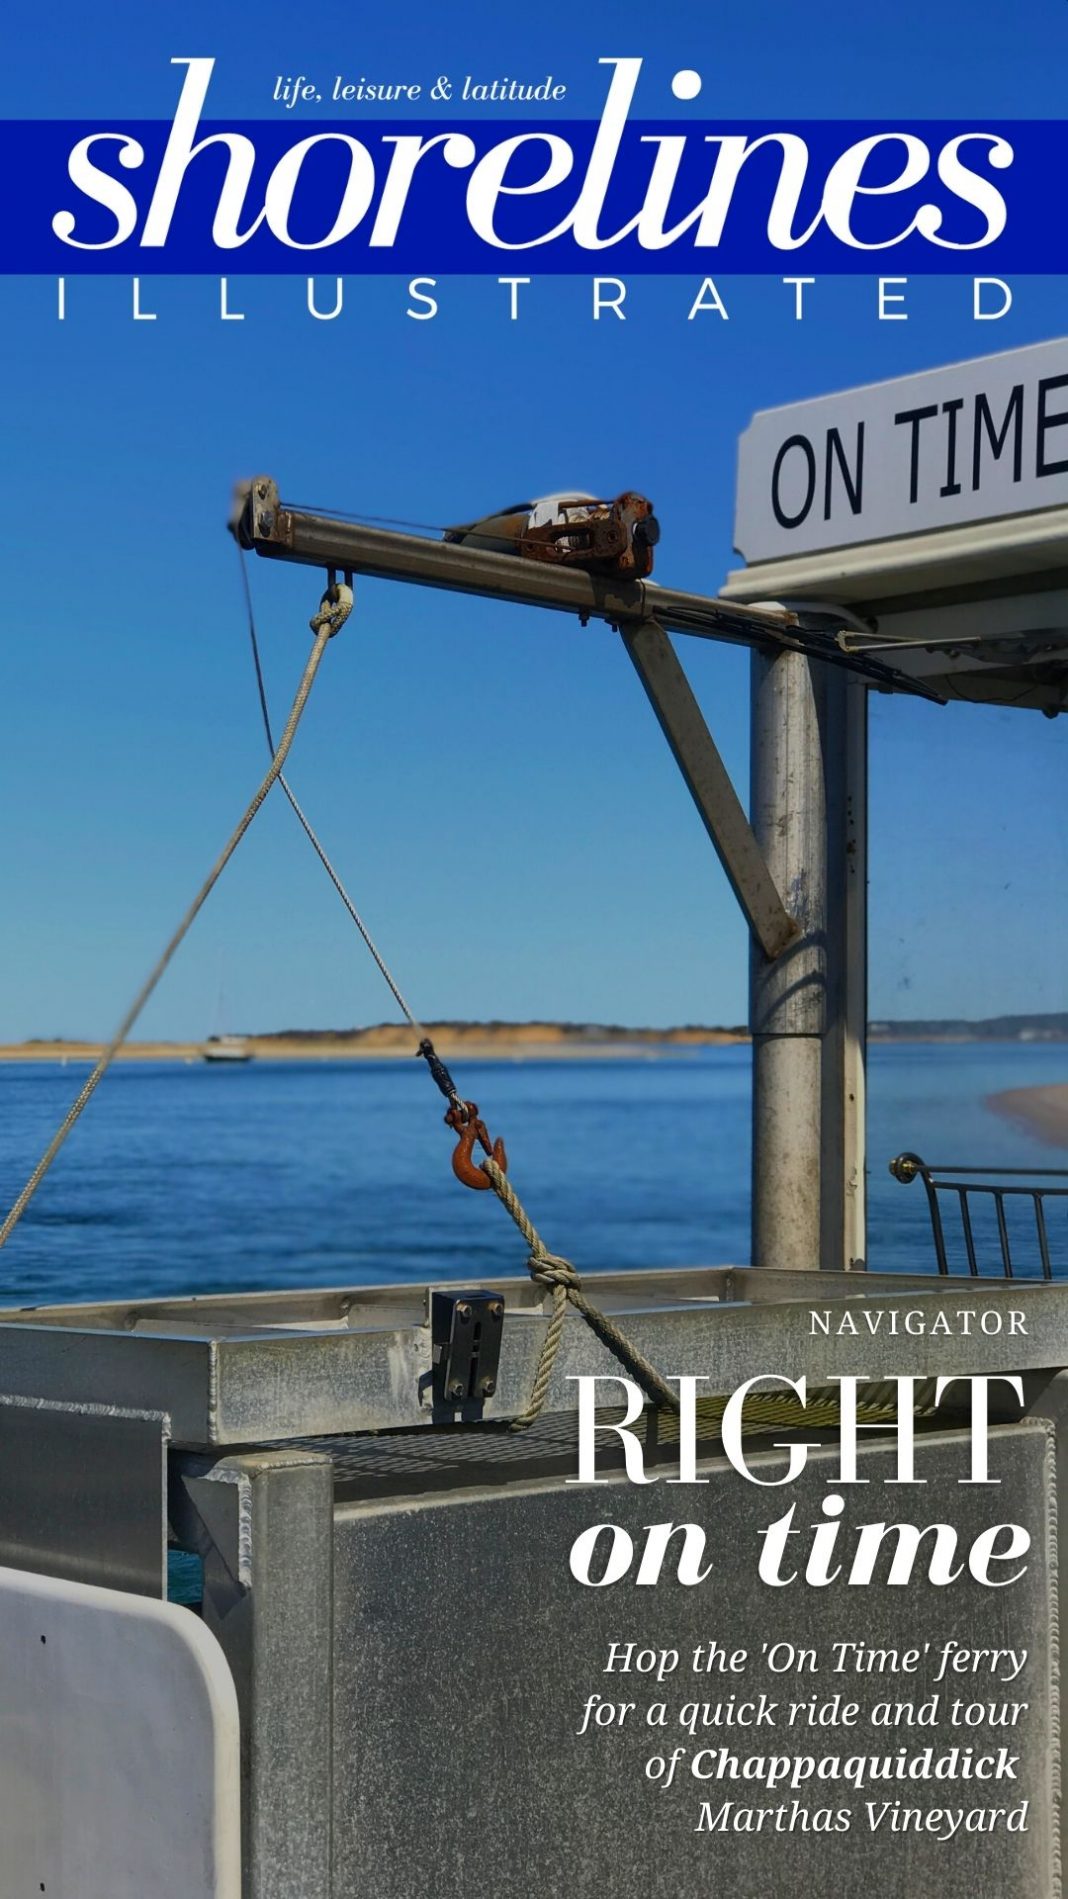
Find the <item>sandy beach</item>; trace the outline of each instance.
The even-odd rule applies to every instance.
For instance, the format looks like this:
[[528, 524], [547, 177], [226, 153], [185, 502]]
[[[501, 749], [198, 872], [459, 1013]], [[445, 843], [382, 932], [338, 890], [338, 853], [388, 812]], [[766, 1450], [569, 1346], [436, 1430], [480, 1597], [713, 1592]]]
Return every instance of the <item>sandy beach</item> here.
[[[736, 1030], [691, 1028], [659, 1030], [580, 1032], [548, 1024], [426, 1024], [438, 1053], [446, 1060], [463, 1057], [469, 1060], [513, 1062], [523, 1060], [654, 1058], [664, 1051], [689, 1047], [726, 1046], [747, 1042], [748, 1037]], [[412, 1059], [415, 1050], [411, 1029], [391, 1024], [350, 1032], [241, 1037], [253, 1058], [274, 1061], [334, 1061]], [[0, 1046], [0, 1063], [35, 1062], [96, 1062], [103, 1044], [50, 1038]], [[203, 1057], [204, 1042], [131, 1041], [118, 1050], [116, 1061], [198, 1061]]]
[[986, 1105], [994, 1111], [1023, 1128], [1026, 1132], [1051, 1145], [1068, 1149], [1068, 1082], [1028, 1088], [1004, 1091], [988, 1097]]

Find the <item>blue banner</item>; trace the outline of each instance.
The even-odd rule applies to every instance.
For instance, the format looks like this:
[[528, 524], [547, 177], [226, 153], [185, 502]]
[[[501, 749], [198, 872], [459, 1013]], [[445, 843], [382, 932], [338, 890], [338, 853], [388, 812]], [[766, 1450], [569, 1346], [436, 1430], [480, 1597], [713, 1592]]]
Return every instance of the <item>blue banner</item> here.
[[8, 177], [0, 268], [5, 274], [413, 274], [670, 273], [675, 274], [964, 273], [979, 275], [1068, 272], [1068, 234], [1058, 184], [1068, 170], [1068, 121], [940, 122], [629, 120], [621, 128], [590, 120], [412, 119], [179, 123], [9, 121], [0, 126], [0, 160]]

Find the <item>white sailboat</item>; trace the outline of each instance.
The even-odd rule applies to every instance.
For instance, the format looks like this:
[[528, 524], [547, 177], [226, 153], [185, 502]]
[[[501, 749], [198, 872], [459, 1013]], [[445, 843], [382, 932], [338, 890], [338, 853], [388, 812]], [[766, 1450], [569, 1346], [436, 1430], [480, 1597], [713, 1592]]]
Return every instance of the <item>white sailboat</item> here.
[[253, 1057], [252, 1050], [245, 1037], [228, 1034], [209, 1037], [201, 1051], [203, 1061], [211, 1063], [248, 1063]]
[[215, 1028], [201, 1048], [202, 1059], [206, 1062], [218, 1064], [248, 1063], [253, 1057], [253, 1051], [246, 1037], [223, 1031], [222, 1025], [225, 1018], [225, 993], [220, 974], [217, 1005], [215, 1015]]

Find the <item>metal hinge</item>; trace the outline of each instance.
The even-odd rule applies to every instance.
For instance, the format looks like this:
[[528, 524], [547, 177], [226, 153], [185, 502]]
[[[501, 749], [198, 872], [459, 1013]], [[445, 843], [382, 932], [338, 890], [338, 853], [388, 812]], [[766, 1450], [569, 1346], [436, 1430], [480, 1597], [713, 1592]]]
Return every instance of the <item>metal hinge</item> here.
[[431, 1302], [432, 1355], [435, 1403], [452, 1411], [481, 1406], [496, 1390], [505, 1303], [500, 1295], [483, 1290], [448, 1292], [434, 1290]]

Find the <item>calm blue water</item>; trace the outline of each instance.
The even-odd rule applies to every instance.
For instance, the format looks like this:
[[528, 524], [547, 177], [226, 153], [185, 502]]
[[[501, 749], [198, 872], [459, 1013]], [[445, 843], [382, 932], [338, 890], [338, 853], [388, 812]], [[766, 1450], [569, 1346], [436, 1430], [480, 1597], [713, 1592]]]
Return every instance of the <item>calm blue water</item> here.
[[[492, 1195], [474, 1194], [454, 1183], [440, 1101], [420, 1063], [122, 1065], [110, 1072], [0, 1260], [0, 1302], [48, 1301], [452, 1276], [474, 1279], [523, 1267], [523, 1243]], [[730, 1047], [649, 1060], [455, 1065], [461, 1089], [478, 1100], [491, 1131], [506, 1136], [514, 1180], [548, 1246], [588, 1269], [745, 1261], [748, 1257], [750, 1051]], [[990, 1114], [983, 1097], [1002, 1089], [1068, 1080], [1068, 1047], [1009, 1045], [874, 1047], [870, 1057], [871, 1268], [927, 1270], [933, 1266], [922, 1187], [900, 1187], [886, 1173], [886, 1160], [907, 1147], [936, 1162], [1058, 1166], [1068, 1159]], [[0, 1068], [0, 1200], [9, 1204], [87, 1072], [82, 1066], [19, 1065]]]

